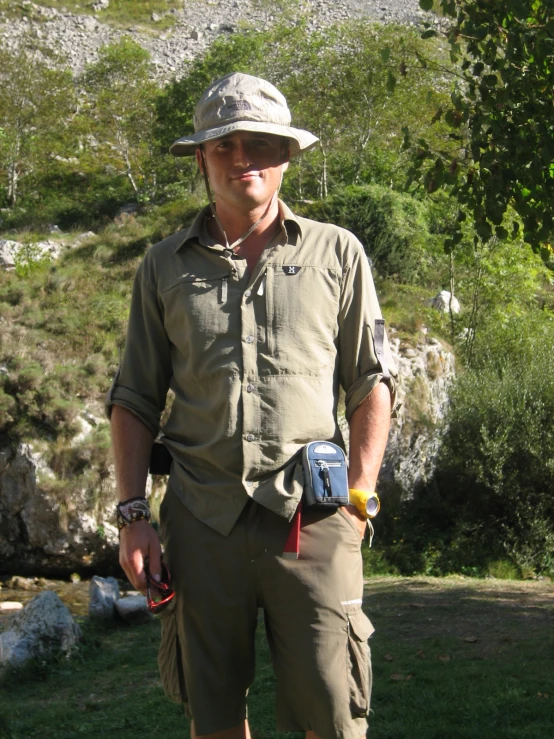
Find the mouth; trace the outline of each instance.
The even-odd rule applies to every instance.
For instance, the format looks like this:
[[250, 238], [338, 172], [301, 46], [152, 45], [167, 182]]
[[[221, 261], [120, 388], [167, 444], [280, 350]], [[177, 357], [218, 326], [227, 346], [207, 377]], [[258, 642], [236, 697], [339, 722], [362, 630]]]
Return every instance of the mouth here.
[[245, 172], [235, 176], [231, 178], [232, 180], [243, 181], [248, 181], [253, 180], [258, 178], [258, 173], [249, 171], [250, 172]]

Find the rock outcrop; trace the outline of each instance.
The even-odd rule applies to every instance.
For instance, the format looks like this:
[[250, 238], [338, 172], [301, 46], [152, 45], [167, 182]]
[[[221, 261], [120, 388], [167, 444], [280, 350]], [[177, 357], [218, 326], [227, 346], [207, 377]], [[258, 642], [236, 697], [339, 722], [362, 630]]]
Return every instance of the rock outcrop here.
[[0, 268], [10, 271], [16, 268], [16, 263], [24, 265], [34, 261], [43, 260], [54, 260], [58, 258], [66, 247], [63, 243], [53, 240], [39, 241], [31, 243], [23, 243], [4, 239], [0, 239]]
[[85, 487], [73, 486], [70, 497], [59, 490], [55, 473], [48, 467], [38, 441], [35, 445], [27, 443], [19, 444], [15, 451], [4, 449], [0, 451], [0, 560], [3, 571], [25, 572], [58, 575], [68, 574], [76, 570], [87, 571], [99, 571], [115, 567], [117, 560], [115, 552], [117, 540], [117, 528], [112, 524], [115, 494], [112, 481], [103, 481], [103, 490], [92, 491]]
[[415, 343], [403, 341], [391, 330], [391, 346], [399, 372], [399, 397], [401, 404], [397, 419], [392, 422], [388, 445], [379, 480], [396, 483], [404, 500], [410, 498], [417, 486], [427, 481], [433, 472], [439, 441], [437, 429], [442, 423], [448, 403], [448, 389], [455, 376], [455, 358], [451, 351], [435, 338], [427, 337], [424, 329], [420, 339]]

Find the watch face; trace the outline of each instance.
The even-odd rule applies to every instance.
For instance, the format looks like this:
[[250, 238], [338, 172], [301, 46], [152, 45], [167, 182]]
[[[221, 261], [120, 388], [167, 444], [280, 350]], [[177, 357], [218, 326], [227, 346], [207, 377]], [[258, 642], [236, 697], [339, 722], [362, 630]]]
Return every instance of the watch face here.
[[380, 507], [379, 505], [379, 501], [377, 497], [371, 497], [367, 500], [366, 507], [366, 512], [369, 517], [373, 517], [377, 515]]

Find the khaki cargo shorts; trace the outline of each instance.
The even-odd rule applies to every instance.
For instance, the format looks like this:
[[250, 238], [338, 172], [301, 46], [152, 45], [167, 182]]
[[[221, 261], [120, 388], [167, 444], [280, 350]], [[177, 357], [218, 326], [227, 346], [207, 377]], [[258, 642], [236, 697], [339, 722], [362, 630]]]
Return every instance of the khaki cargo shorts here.
[[283, 559], [282, 552], [289, 530], [289, 522], [250, 500], [228, 538], [197, 520], [169, 487], [160, 512], [165, 555], [177, 593], [173, 610], [163, 616], [159, 663], [163, 686], [169, 697], [184, 704], [187, 716], [194, 719], [197, 735], [209, 734], [238, 725], [246, 718], [246, 696], [254, 677], [255, 655], [254, 640], [259, 608], [264, 610], [265, 626], [277, 680], [276, 714], [278, 731], [314, 731], [323, 739], [359, 739], [366, 733], [371, 689], [370, 653], [367, 641], [374, 628], [361, 609], [363, 588], [360, 535], [343, 510], [303, 512], [299, 560]]

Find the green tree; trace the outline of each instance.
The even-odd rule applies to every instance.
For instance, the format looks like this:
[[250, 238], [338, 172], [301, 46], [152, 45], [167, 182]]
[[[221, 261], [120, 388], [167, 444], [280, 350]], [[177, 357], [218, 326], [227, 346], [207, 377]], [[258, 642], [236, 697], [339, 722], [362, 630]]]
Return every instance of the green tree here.
[[[511, 224], [515, 235], [522, 226], [524, 238], [547, 259], [552, 257], [554, 178], [554, 6], [550, 0], [437, 0], [440, 11], [451, 20], [444, 33], [449, 44], [451, 56], [458, 66], [449, 104], [438, 109], [433, 120], [444, 120], [451, 129], [450, 137], [458, 143], [458, 155], [454, 157], [431, 146], [424, 137], [415, 144], [408, 131], [405, 144], [413, 150], [412, 179], [420, 178], [429, 192], [441, 187], [451, 188], [460, 205], [462, 219], [467, 212], [473, 216], [478, 236], [485, 241], [494, 234], [503, 240], [507, 235], [505, 215], [511, 205], [519, 217]], [[433, 0], [419, 0], [424, 10], [432, 10]], [[451, 246], [461, 239], [460, 228], [454, 230]], [[433, 36], [438, 32], [429, 26], [422, 36]]]
[[[349, 23], [311, 35], [298, 44], [290, 45], [279, 56], [276, 75], [294, 111], [297, 123], [313, 131], [321, 140], [312, 161], [312, 168], [319, 167], [318, 190], [308, 194], [324, 197], [338, 186], [374, 181], [390, 183], [404, 167], [401, 151], [402, 126], [411, 121], [418, 131], [443, 97], [442, 67], [448, 63], [435, 46], [422, 41], [414, 31], [396, 26], [380, 26], [370, 23]], [[437, 63], [434, 68], [423, 68], [419, 62], [424, 52]]]
[[465, 310], [455, 321], [455, 329], [462, 337], [459, 343], [466, 365], [474, 366], [501, 348], [490, 336], [506, 331], [513, 322], [527, 319], [531, 322], [534, 313], [548, 295], [549, 282], [548, 270], [538, 255], [529, 250], [522, 251], [522, 243], [520, 239], [501, 240], [493, 236], [489, 241], [473, 243], [468, 239], [455, 250], [456, 267], [458, 274], [458, 295]]
[[98, 166], [116, 176], [125, 176], [136, 197], [146, 197], [156, 189], [156, 161], [159, 155], [156, 150], [154, 137], [155, 103], [159, 90], [153, 79], [148, 52], [132, 40], [124, 38], [118, 42], [100, 49], [98, 60], [87, 68], [83, 79], [86, 98], [82, 119], [83, 131], [87, 133], [87, 146], [82, 158], [90, 166]]
[[3, 48], [0, 52], [0, 83], [2, 90], [0, 101], [0, 178], [8, 207], [16, 205], [22, 196], [32, 191], [33, 178], [47, 171], [54, 163], [56, 158], [67, 156], [67, 141], [65, 137], [74, 108], [75, 98], [70, 72], [60, 66], [51, 67], [34, 52], [22, 49], [15, 54]]

